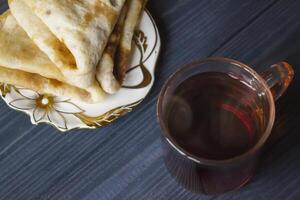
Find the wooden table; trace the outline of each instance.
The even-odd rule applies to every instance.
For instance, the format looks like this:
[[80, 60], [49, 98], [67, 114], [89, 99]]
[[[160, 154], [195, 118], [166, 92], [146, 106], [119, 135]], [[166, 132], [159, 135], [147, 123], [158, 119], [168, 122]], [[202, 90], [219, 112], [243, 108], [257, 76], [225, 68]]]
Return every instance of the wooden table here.
[[[126, 200], [148, 200], [169, 199], [176, 200], [205, 199], [224, 200], [231, 199], [252, 200], [299, 199], [300, 193], [300, 58], [300, 0], [149, 0], [148, 8], [158, 24], [162, 39], [162, 49], [157, 68], [155, 85], [147, 99], [132, 113], [104, 128], [92, 131], [78, 130], [63, 134], [48, 125], [33, 126], [26, 115], [9, 109], [1, 100], [0, 107], [0, 199], [11, 200], [52, 199], [58, 200], [63, 199], [78, 200], [76, 199], [97, 200], [115, 199]], [[256, 175], [250, 184], [238, 191], [231, 192], [218, 196], [206, 196], [190, 192], [177, 184], [167, 171], [163, 163], [160, 136], [160, 130], [156, 121], [156, 103], [159, 92], [166, 79], [179, 67], [196, 59], [208, 57], [209, 56], [224, 56], [234, 58], [251, 65], [259, 71], [280, 60], [287, 59], [295, 66], [296, 78], [285, 96], [278, 101], [276, 124], [273, 131], [277, 139], [273, 144], [268, 146]], [[0, 11], [7, 9], [6, 0], [0, 0]]]

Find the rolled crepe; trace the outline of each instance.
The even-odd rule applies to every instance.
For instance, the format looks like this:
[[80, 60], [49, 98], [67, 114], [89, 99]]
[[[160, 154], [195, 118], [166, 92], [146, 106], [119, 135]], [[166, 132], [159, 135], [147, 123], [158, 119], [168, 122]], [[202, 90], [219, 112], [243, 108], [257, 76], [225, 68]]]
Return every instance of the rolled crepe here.
[[95, 80], [88, 88], [83, 89], [73, 86], [68, 82], [60, 71], [49, 59], [44, 53], [40, 51], [19, 25], [9, 11], [8, 11], [0, 16], [0, 82], [11, 84], [34, 90], [40, 93], [44, 93], [67, 97], [72, 99], [76, 99], [81, 101], [93, 103], [98, 102], [104, 99], [105, 94], [97, 82]]
[[128, 0], [125, 5], [120, 16], [117, 24], [116, 25], [103, 54], [103, 56], [97, 68], [97, 73], [96, 71], [97, 79], [106, 93], [112, 94], [117, 92], [120, 88], [122, 84], [125, 77], [126, 72], [128, 69], [129, 63], [132, 47], [132, 41], [135, 29], [139, 22], [140, 17], [143, 9], [146, 2], [145, 0]]
[[97, 67], [96, 76], [97, 79], [104, 91], [110, 94], [116, 93], [120, 88], [120, 84], [113, 74], [114, 66], [114, 60], [116, 51], [120, 41], [121, 36], [121, 32], [123, 28], [125, 22], [125, 18], [127, 14], [128, 8], [128, 6], [126, 2], [123, 8], [117, 23], [110, 37], [106, 47], [105, 49], [101, 60]]
[[117, 78], [121, 85], [122, 84], [125, 78], [127, 70], [128, 70], [130, 58], [132, 50], [132, 44], [134, 33], [135, 30], [140, 20], [141, 14], [145, 5], [147, 2], [147, 0], [129, 0], [129, 6], [125, 21], [121, 35], [120, 44], [118, 48], [116, 53], [115, 62], [114, 73]]
[[75, 85], [84, 88], [86, 88], [94, 83], [95, 77], [96, 67], [99, 62], [109, 37], [119, 16], [125, 0], [78, 0], [74, 1], [66, 0], [10, 0], [9, 4], [14, 16], [15, 16], [20, 24], [31, 38], [43, 52], [47, 54], [51, 61], [55, 63], [66, 77], [70, 77], [70, 81]]

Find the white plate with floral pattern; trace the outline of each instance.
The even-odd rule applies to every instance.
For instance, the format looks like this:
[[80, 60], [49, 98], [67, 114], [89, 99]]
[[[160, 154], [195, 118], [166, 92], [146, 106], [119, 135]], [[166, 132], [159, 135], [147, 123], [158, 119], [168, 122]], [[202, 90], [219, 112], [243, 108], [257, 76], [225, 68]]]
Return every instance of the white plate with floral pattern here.
[[28, 89], [0, 83], [0, 88], [2, 99], [12, 108], [24, 112], [29, 115], [33, 124], [44, 123], [48, 123], [54, 126], [61, 131], [66, 131], [77, 128], [94, 128], [101, 127], [110, 123], [129, 112], [130, 112], [146, 97], [154, 83], [154, 72], [160, 49], [161, 42], [157, 26], [148, 11], [144, 11], [141, 22], [134, 36], [134, 48], [130, 68], [127, 73], [126, 79], [123, 87], [117, 94], [111, 95], [103, 102], [96, 104], [88, 104], [76, 101], [48, 95], [42, 95]]

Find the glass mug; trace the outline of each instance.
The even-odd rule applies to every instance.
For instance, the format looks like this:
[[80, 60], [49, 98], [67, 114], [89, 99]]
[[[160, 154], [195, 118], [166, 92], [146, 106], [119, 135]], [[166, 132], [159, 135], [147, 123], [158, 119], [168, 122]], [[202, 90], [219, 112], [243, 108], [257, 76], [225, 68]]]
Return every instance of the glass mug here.
[[209, 58], [188, 65], [179, 70], [168, 79], [159, 96], [157, 107], [157, 117], [162, 130], [162, 135], [164, 158], [165, 165], [170, 173], [180, 184], [193, 191], [208, 194], [217, 194], [239, 188], [246, 184], [254, 174], [261, 150], [270, 135], [275, 117], [275, 101], [284, 93], [294, 76], [293, 68], [285, 61], [274, 65], [260, 75], [248, 66], [235, 60], [224, 58]]

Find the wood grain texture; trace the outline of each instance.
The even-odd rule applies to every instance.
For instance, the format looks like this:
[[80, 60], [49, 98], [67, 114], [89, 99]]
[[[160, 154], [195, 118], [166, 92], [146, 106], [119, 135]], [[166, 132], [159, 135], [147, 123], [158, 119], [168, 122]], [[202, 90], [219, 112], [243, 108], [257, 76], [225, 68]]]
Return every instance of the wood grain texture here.
[[[297, 199], [300, 194], [300, 144], [299, 125], [300, 119], [300, 79], [297, 74], [300, 73], [300, 13], [300, 0], [250, 0], [246, 1], [234, 0], [175, 0], [169, 1], [149, 0], [148, 8], [156, 20], [160, 31], [163, 43], [161, 56], [157, 65], [156, 82], [153, 89], [147, 99], [132, 113], [104, 128], [92, 131], [84, 130], [73, 131], [64, 135], [47, 125], [32, 126], [27, 115], [11, 110], [1, 100], [0, 107], [0, 199], [10, 200], [47, 199], [126, 200], [177, 199], [181, 200], [206, 199], [240, 199], [244, 200]], [[191, 193], [176, 183], [168, 173], [163, 163], [160, 139], [160, 130], [156, 121], [156, 102], [158, 94], [165, 80], [179, 67], [193, 60], [213, 55], [231, 57], [252, 65], [259, 71], [264, 70], [268, 65], [283, 59], [289, 60], [294, 66], [296, 72], [296, 79], [286, 95], [278, 102], [276, 123], [273, 132], [276, 137], [283, 136], [283, 138], [267, 148], [259, 169], [253, 181], [243, 189], [218, 196], [206, 196], [199, 194]], [[6, 0], [0, 0], [0, 11], [7, 9]]]

